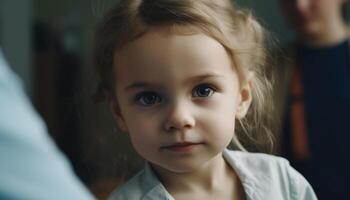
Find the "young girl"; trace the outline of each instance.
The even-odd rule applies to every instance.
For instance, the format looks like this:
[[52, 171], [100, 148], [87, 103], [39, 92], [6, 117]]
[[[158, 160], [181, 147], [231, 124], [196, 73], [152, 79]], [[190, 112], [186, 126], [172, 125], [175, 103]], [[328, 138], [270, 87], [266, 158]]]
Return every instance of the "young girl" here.
[[235, 121], [243, 130], [250, 130], [260, 122], [266, 100], [265, 93], [268, 88], [263, 68], [265, 57], [263, 45], [263, 34], [262, 29], [252, 16], [232, 6], [229, 0], [122, 0], [104, 17], [96, 35], [96, 64], [99, 76], [99, 90], [109, 101], [117, 123], [120, 129], [128, 134], [135, 149], [147, 162], [145, 168], [111, 195], [109, 199], [121, 199], [126, 200], [151, 199], [155, 200], [166, 199], [221, 199], [316, 199], [312, 188], [300, 174], [290, 167], [287, 161], [281, 158], [262, 154], [227, 150], [231, 140], [242, 147], [235, 135]]

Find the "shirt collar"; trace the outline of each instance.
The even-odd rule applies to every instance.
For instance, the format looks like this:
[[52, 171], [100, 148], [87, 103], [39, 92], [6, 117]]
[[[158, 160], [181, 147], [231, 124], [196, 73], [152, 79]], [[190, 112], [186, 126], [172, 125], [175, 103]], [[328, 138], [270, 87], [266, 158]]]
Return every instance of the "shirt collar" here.
[[147, 191], [142, 200], [174, 200], [174, 199], [167, 191], [163, 185], [159, 180], [153, 171], [149, 163], [146, 163], [146, 165], [144, 169], [145, 174], [142, 185], [145, 186], [145, 191]]
[[270, 187], [270, 183], [272, 182], [271, 178], [265, 175], [264, 169], [256, 168], [257, 164], [253, 162], [257, 162], [249, 152], [250, 156], [247, 156], [247, 152], [236, 151], [232, 151], [227, 149], [225, 149], [223, 153], [224, 158], [236, 172], [242, 184], [246, 194], [247, 199], [261, 199], [260, 195], [264, 193], [268, 189], [265, 187]]
[[[232, 151], [225, 149], [223, 153], [224, 158], [230, 165], [235, 171], [239, 177], [240, 181], [241, 181], [248, 199], [258, 199], [258, 191], [265, 190], [257, 184], [261, 178], [266, 182], [267, 177], [258, 177], [248, 166], [247, 168], [247, 163], [243, 162], [241, 156], [234, 151]], [[141, 200], [175, 200], [167, 191], [163, 185], [159, 180], [153, 171], [149, 163], [146, 163], [144, 170], [145, 174], [142, 185], [145, 186], [145, 191], [146, 191], [145, 195]]]

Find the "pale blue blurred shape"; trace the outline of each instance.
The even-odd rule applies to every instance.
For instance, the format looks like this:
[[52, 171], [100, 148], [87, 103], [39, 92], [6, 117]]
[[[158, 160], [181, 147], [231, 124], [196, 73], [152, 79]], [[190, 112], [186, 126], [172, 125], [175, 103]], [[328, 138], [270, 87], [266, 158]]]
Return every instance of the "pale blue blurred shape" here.
[[68, 161], [65, 157], [58, 149], [47, 133], [46, 127], [43, 121], [33, 108], [27, 97], [25, 95], [20, 80], [9, 68], [0, 49], [0, 199], [14, 199], [59, 200], [67, 199], [82, 200], [95, 199], [76, 176], [73, 172], [71, 167]]

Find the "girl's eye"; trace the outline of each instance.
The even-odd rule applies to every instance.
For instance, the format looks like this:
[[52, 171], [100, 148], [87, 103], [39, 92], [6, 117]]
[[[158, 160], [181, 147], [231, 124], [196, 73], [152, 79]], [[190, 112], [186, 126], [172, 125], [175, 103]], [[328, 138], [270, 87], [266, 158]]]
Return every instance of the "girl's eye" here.
[[215, 91], [210, 85], [204, 84], [202, 85], [200, 85], [196, 87], [193, 91], [193, 96], [196, 97], [208, 97], [212, 96]]
[[156, 93], [152, 92], [143, 92], [139, 94], [137, 94], [135, 99], [137, 103], [143, 106], [150, 106], [160, 102], [161, 100], [161, 99]]

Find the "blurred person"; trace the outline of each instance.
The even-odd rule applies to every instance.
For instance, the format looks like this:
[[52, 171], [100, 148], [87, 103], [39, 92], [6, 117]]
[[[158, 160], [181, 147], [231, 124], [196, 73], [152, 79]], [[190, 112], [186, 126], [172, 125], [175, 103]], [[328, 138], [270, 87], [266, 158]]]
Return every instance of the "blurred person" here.
[[279, 84], [281, 94], [287, 92], [286, 98], [284, 102], [285, 114], [281, 148], [282, 152], [301, 173], [309, 180], [317, 195], [321, 199], [348, 199], [346, 183], [350, 178], [350, 160], [348, 143], [350, 136], [349, 126], [350, 122], [350, 55], [349, 32], [344, 16], [344, 12], [347, 4], [347, 0], [280, 0], [284, 12], [290, 24], [296, 32], [296, 39], [289, 49], [290, 56], [292, 60], [288, 65], [280, 66], [280, 82], [286, 84]]
[[83, 200], [94, 199], [94, 198], [72, 171], [70, 164], [62, 153], [58, 149], [47, 133], [45, 124], [33, 108], [28, 99], [25, 95], [18, 78], [10, 69], [4, 58], [0, 48], [0, 158], [1, 162], [0, 167], [0, 199], [12, 199], [59, 200], [66, 199]]

